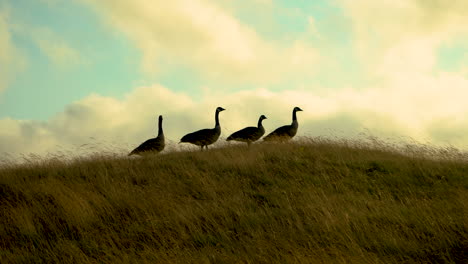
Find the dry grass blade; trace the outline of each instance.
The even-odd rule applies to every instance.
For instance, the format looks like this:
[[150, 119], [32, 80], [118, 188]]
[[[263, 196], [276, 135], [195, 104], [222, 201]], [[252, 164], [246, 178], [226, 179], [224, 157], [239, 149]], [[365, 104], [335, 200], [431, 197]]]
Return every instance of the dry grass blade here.
[[411, 146], [403, 148], [379, 141], [355, 141], [320, 139], [305, 139], [289, 144], [255, 144], [249, 149], [242, 145], [221, 147], [205, 151], [177, 152], [132, 159], [114, 155], [103, 155], [65, 160], [52, 159], [0, 169], [1, 251], [2, 263], [122, 263], [126, 262], [149, 263], [468, 263], [468, 163], [465, 154], [451, 148], [441, 149]]

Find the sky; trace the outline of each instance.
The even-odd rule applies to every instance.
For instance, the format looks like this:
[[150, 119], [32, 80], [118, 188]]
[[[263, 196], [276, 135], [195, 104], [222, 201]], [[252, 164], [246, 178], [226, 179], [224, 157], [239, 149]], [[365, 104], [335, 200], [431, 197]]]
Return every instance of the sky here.
[[39, 155], [67, 150], [78, 150], [84, 146], [104, 147], [108, 145], [125, 151], [157, 134], [157, 115], [163, 115], [166, 138], [175, 144], [185, 133], [214, 126], [214, 112], [217, 106], [227, 108], [221, 114], [222, 138], [243, 127], [255, 125], [262, 113], [269, 118], [263, 122], [267, 132], [291, 122], [291, 111], [297, 105], [305, 111], [298, 113], [300, 128], [297, 136], [322, 137], [337, 136], [346, 138], [363, 132], [385, 138], [404, 138], [436, 145], [449, 145], [464, 149], [468, 147], [468, 0], [456, 0], [213, 0], [0, 0], [0, 153], [11, 155], [34, 153]]

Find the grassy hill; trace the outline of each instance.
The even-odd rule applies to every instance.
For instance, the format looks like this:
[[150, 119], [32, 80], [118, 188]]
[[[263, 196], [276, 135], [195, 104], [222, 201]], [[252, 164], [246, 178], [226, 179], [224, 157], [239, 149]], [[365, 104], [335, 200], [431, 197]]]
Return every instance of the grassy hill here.
[[465, 156], [454, 150], [436, 150], [414, 146], [408, 149], [398, 148], [376, 143], [317, 140], [304, 140], [289, 144], [254, 144], [251, 149], [238, 145], [201, 152], [175, 152], [135, 159], [98, 157], [67, 162], [52, 160], [18, 166], [4, 166], [0, 171], [1, 238], [0, 242], [2, 263], [307, 263], [468, 263], [468, 163]]

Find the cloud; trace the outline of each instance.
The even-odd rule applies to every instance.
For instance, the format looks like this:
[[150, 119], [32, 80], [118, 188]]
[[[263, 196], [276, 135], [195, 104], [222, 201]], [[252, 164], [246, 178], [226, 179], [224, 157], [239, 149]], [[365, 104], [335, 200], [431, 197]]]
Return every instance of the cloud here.
[[[410, 0], [381, 1], [363, 0], [336, 0], [350, 20], [353, 41], [348, 50], [353, 61], [346, 64], [359, 69], [348, 69], [359, 72], [371, 81], [344, 85], [336, 89], [306, 84], [312, 78], [318, 63], [323, 59], [334, 60], [331, 64], [341, 65], [340, 54], [329, 54], [329, 50], [323, 46], [318, 51], [311, 39], [324, 39], [322, 44], [328, 42], [318, 19], [305, 17], [308, 24], [306, 36], [297, 35], [288, 43], [278, 40], [270, 40], [232, 14], [238, 6], [228, 0], [217, 2], [205, 0], [186, 1], [180, 0], [170, 2], [159, 0], [112, 1], [82, 0], [94, 8], [112, 29], [122, 32], [142, 51], [142, 65], [146, 71], [177, 74], [177, 66], [183, 65], [195, 70], [204, 80], [218, 80], [225, 84], [247, 83], [253, 90], [227, 91], [211, 84], [205, 85], [199, 94], [178, 93], [160, 85], [135, 88], [121, 99], [94, 94], [70, 104], [60, 113], [45, 122], [5, 119], [0, 121], [0, 149], [10, 153], [43, 153], [60, 149], [72, 149], [91, 142], [109, 144], [125, 152], [156, 133], [158, 114], [164, 115], [164, 126], [168, 140], [176, 143], [185, 133], [214, 125], [214, 110], [218, 105], [228, 109], [221, 114], [222, 136], [226, 136], [240, 128], [256, 124], [259, 114], [265, 114], [269, 118], [263, 123], [268, 131], [290, 122], [292, 107], [299, 106], [306, 111], [299, 113], [300, 135], [318, 136], [336, 133], [347, 137], [366, 129], [374, 134], [385, 136], [407, 136], [418, 140], [435, 144], [453, 144], [466, 150], [468, 138], [464, 136], [468, 125], [468, 68], [463, 66], [452, 73], [443, 69], [437, 64], [440, 47], [461, 38], [468, 38], [467, 17], [463, 15], [467, 7], [466, 1]], [[285, 90], [274, 91], [265, 87], [280, 81], [293, 84]], [[275, 3], [258, 1], [249, 5], [269, 7]], [[338, 79], [343, 78], [340, 71], [323, 71]]]
[[351, 19], [355, 47], [360, 60], [366, 67], [366, 72], [379, 77], [390, 78], [403, 72], [421, 72], [430, 73], [436, 65], [438, 50], [442, 44], [452, 41], [464, 34], [468, 38], [468, 28], [464, 26], [468, 23], [468, 17], [465, 13], [468, 9], [468, 2], [461, 0], [450, 1], [436, 0], [400, 0], [390, 1], [356, 0], [337, 0], [344, 12]]
[[466, 119], [460, 118], [447, 118], [443, 119], [436, 120], [428, 126], [428, 131], [429, 137], [439, 142], [443, 142], [443, 143], [456, 146], [463, 145], [467, 146], [468, 138], [468, 122], [466, 122]]
[[60, 141], [53, 133], [47, 123], [27, 120], [15, 120], [7, 118], [7, 119], [0, 120], [0, 148], [2, 151], [3, 158], [10, 156], [14, 158], [17, 158], [19, 154], [26, 154], [33, 153], [39, 155], [43, 155], [50, 151], [56, 153], [61, 150], [62, 150], [65, 142]]
[[318, 37], [320, 38], [321, 36], [317, 28], [316, 21], [313, 16], [309, 16], [308, 19], [308, 29], [312, 36]]
[[[440, 48], [468, 38], [468, 28], [464, 26], [468, 23], [468, 18], [465, 14], [468, 9], [468, 1], [418, 0], [376, 1], [368, 0], [338, 0], [342, 10], [350, 19], [353, 35], [353, 43], [358, 60], [355, 64], [362, 66], [362, 72], [372, 80], [369, 84], [361, 83], [362, 87], [349, 87], [349, 97], [357, 97], [349, 101], [359, 102], [359, 106], [377, 113], [384, 113], [390, 116], [402, 126], [406, 127], [410, 135], [417, 138], [423, 138], [433, 142], [454, 142], [462, 146], [468, 143], [463, 137], [458, 136], [468, 122], [468, 110], [464, 101], [468, 94], [468, 76], [465, 69], [449, 72], [438, 65]], [[436, 125], [445, 125], [451, 129], [436, 129]]]
[[68, 68], [86, 63], [86, 59], [80, 54], [79, 50], [74, 47], [50, 28], [41, 26], [35, 26], [23, 24], [20, 21], [14, 24], [14, 32], [30, 39], [49, 60], [54, 65], [61, 68]]
[[[432, 96], [433, 101], [419, 100], [412, 93], [406, 100], [394, 100], [402, 97], [394, 90], [384, 90], [362, 93], [350, 90], [319, 95], [306, 91], [289, 91], [275, 92], [264, 89], [259, 89], [218, 94], [207, 94], [197, 100], [184, 93], [176, 93], [160, 85], [154, 85], [135, 89], [120, 100], [95, 94], [68, 105], [62, 112], [45, 122], [6, 119], [0, 120], [0, 146], [3, 151], [14, 156], [20, 153], [35, 153], [43, 155], [48, 152], [71, 151], [73, 156], [90, 150], [84, 146], [92, 147], [92, 151], [100, 151], [109, 150], [123, 154], [143, 141], [157, 134], [157, 116], [163, 114], [166, 138], [171, 142], [168, 148], [172, 149], [182, 146], [174, 144], [185, 134], [195, 130], [214, 126], [214, 110], [218, 105], [228, 109], [221, 114], [222, 138], [239, 129], [256, 124], [259, 115], [264, 114], [269, 118], [264, 122], [267, 132], [277, 127], [291, 122], [291, 111], [294, 106], [300, 106], [305, 111], [298, 114], [300, 127], [298, 136], [325, 136], [336, 135], [344, 137], [352, 137], [363, 131], [384, 137], [410, 136], [415, 139], [435, 143], [451, 143], [463, 148], [468, 145], [468, 137], [464, 137], [462, 132], [468, 127], [468, 105], [459, 103], [464, 99], [453, 96], [438, 102], [438, 85], [427, 90], [427, 95]], [[449, 75], [440, 77], [440, 81], [451, 80], [458, 90], [468, 86], [468, 82]], [[448, 125], [449, 130], [440, 129], [439, 124]], [[447, 104], [448, 99], [452, 100], [452, 105]], [[455, 113], [456, 119], [452, 118]]]
[[[77, 49], [73, 47], [64, 39], [50, 28], [47, 27], [25, 24], [9, 14], [16, 11], [18, 11], [6, 4], [0, 1], [1, 6], [4, 10], [0, 10], [0, 64], [10, 66], [0, 68], [0, 91], [5, 88], [8, 81], [11, 80], [15, 73], [25, 68], [28, 61], [25, 53], [17, 48], [13, 40], [13, 36], [18, 36], [25, 37], [33, 42], [39, 49], [54, 65], [62, 68], [66, 67], [70, 67], [86, 63], [86, 61]], [[51, 5], [55, 5], [59, 0], [42, 0], [46, 4]]]
[[5, 9], [0, 12], [0, 65], [2, 65], [0, 68], [0, 93], [7, 88], [8, 84], [12, 81], [14, 77], [19, 71], [25, 67], [26, 63], [26, 59], [22, 54], [16, 47], [12, 39], [11, 31], [10, 26], [8, 21], [9, 17]]
[[54, 65], [61, 67], [69, 67], [82, 64], [86, 61], [80, 54], [78, 50], [70, 46], [70, 44], [68, 43], [58, 35], [48, 28], [42, 27], [38, 27], [31, 30], [30, 32], [32, 39], [40, 49], [49, 59]]
[[[235, 83], [246, 82], [259, 84], [264, 83], [273, 83], [300, 76], [307, 72], [312, 72], [319, 58], [319, 54], [312, 44], [302, 39], [294, 39], [287, 44], [264, 40], [255, 29], [243, 23], [231, 13], [229, 8], [224, 8], [215, 1], [201, 0], [177, 0], [173, 1], [153, 0], [141, 0], [131, 1], [115, 0], [109, 1], [81, 0], [96, 9], [107, 24], [128, 36], [142, 52], [142, 61], [143, 69], [149, 73], [164, 73], [167, 69], [179, 65], [188, 66], [206, 79]], [[267, 5], [269, 1], [261, 1], [257, 4]]]

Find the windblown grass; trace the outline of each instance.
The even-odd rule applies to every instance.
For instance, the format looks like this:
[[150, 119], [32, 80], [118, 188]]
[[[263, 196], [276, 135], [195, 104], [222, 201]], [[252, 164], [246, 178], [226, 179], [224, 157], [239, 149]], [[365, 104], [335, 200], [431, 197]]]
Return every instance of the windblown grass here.
[[6, 165], [0, 170], [1, 254], [2, 263], [308, 263], [468, 263], [468, 163], [466, 155], [454, 149], [436, 149], [426, 146], [395, 147], [381, 142], [304, 140], [289, 144], [255, 144], [249, 150], [243, 145], [228, 146], [202, 152], [176, 152], [133, 159], [103, 156], [65, 161], [54, 159], [18, 166]]

